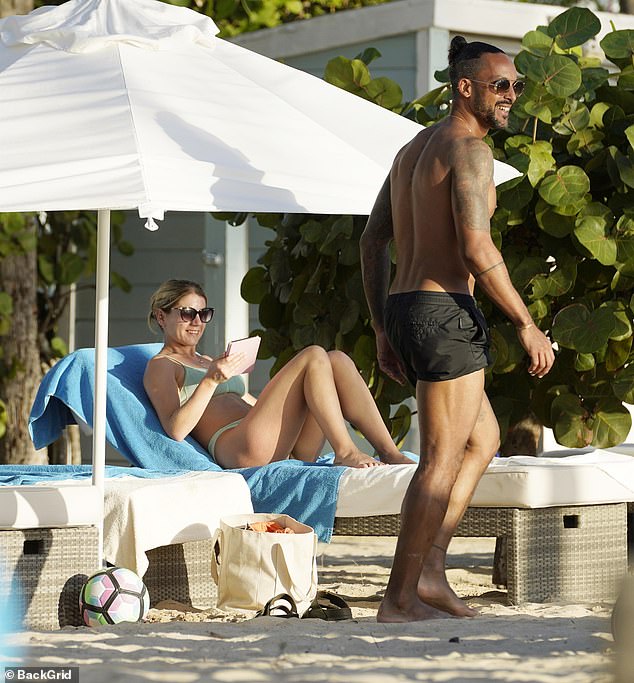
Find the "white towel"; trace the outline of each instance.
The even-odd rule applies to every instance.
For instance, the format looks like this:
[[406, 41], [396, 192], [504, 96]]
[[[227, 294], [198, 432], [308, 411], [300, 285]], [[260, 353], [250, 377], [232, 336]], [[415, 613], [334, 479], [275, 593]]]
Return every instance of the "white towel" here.
[[219, 525], [220, 516], [253, 512], [249, 488], [242, 475], [218, 472], [192, 472], [181, 476], [159, 479], [118, 478], [105, 480], [104, 557], [113, 564], [130, 569], [142, 577], [148, 568], [146, 551], [165, 545], [212, 538]]

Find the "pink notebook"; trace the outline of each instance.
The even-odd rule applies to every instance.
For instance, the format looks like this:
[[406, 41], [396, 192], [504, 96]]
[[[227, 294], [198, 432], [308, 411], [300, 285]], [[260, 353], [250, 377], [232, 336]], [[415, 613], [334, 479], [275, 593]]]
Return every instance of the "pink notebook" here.
[[250, 373], [254, 367], [261, 339], [259, 336], [246, 338], [232, 341], [228, 343], [226, 354], [228, 356], [235, 353], [245, 353], [244, 363], [241, 365], [236, 374]]

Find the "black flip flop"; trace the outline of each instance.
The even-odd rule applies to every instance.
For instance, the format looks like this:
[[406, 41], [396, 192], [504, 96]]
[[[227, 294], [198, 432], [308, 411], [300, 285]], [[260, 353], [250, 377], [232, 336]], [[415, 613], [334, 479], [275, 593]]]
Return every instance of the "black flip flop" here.
[[331, 621], [336, 621], [352, 619], [352, 613], [350, 608], [344, 599], [334, 593], [327, 591], [319, 591], [307, 610], [300, 618], [316, 618]]
[[270, 599], [261, 610], [256, 613], [255, 617], [268, 616], [286, 618], [299, 618], [299, 615], [295, 601], [289, 594], [281, 593]]

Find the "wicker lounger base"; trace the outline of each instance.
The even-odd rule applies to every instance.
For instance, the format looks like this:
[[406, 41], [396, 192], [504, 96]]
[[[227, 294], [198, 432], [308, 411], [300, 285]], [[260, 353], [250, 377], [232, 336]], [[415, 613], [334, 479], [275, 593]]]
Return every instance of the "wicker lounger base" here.
[[[458, 529], [456, 536], [473, 537], [496, 537], [505, 539], [508, 597], [511, 604], [530, 602], [588, 602], [611, 601], [616, 597], [620, 583], [627, 571], [627, 504], [618, 504], [530, 509], [516, 508], [469, 508]], [[215, 604], [216, 591], [210, 572], [211, 541], [198, 541], [181, 545], [165, 546], [148, 552], [150, 566], [144, 578], [154, 605], [162, 600], [170, 599], [206, 608]], [[364, 536], [397, 536], [401, 525], [399, 515], [369, 517], [336, 518], [334, 530], [335, 535]]]
[[622, 503], [604, 505], [576, 506], [530, 509], [510, 508], [470, 508], [459, 528], [458, 535], [476, 537], [487, 535], [506, 538], [506, 560], [508, 597], [511, 604], [520, 604], [526, 602], [575, 602], [588, 603], [615, 600], [628, 567], [627, 548], [627, 505]]
[[79, 605], [79, 594], [84, 581], [98, 568], [98, 531], [96, 527], [69, 527], [65, 528], [43, 528], [23, 530], [0, 530], [0, 576], [8, 578], [12, 592], [24, 611], [23, 626], [27, 628], [48, 630], [70, 625], [76, 626], [81, 624]]
[[[540, 508], [468, 508], [455, 536], [505, 538], [508, 599], [511, 604], [552, 601], [561, 602], [583, 602], [612, 601], [616, 596], [621, 582], [627, 571], [627, 503], [618, 504]], [[400, 526], [398, 514], [379, 517], [337, 519], [334, 533], [352, 535], [378, 535], [397, 534]]]
[[217, 589], [211, 574], [211, 554], [213, 549], [212, 540], [208, 539], [159, 547], [146, 552], [149, 564], [143, 580], [148, 590], [152, 607], [165, 600], [175, 601], [201, 608], [215, 607], [217, 596]]

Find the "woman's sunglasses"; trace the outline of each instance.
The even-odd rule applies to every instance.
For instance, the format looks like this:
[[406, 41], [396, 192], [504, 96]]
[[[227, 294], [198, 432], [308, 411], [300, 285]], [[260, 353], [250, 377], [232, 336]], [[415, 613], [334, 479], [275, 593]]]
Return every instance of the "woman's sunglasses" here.
[[506, 78], [501, 78], [491, 82], [474, 79], [469, 78], [471, 81], [487, 85], [491, 91], [497, 95], [507, 93], [512, 87], [517, 97], [524, 91], [525, 85], [525, 81], [519, 80], [512, 82]]
[[173, 307], [169, 310], [178, 310], [182, 321], [187, 322], [193, 322], [197, 315], [202, 323], [208, 323], [212, 320], [215, 310], [214, 308], [208, 307], [198, 310], [191, 307]]

